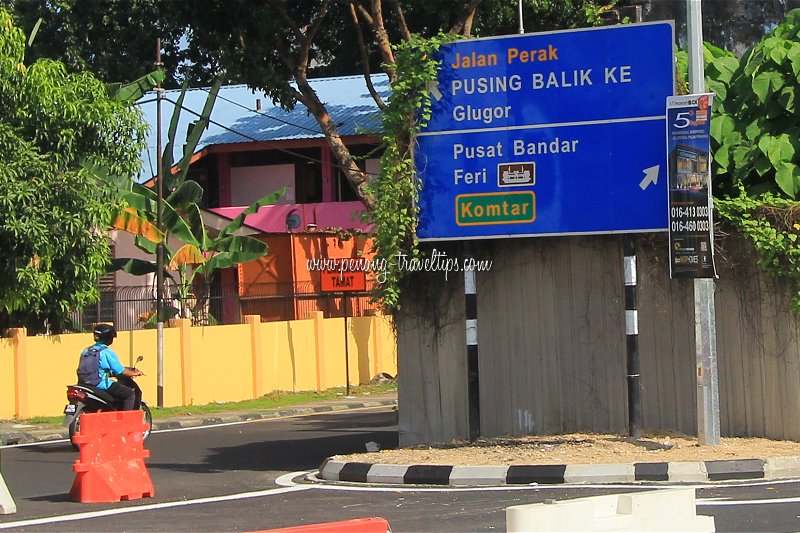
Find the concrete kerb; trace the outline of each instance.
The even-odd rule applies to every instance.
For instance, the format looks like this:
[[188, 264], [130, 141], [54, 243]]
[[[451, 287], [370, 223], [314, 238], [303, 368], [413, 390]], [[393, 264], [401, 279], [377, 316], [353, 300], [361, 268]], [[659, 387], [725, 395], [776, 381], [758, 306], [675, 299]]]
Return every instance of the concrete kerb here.
[[[216, 416], [208, 416], [196, 415], [158, 421], [154, 421], [153, 426], [154, 431], [193, 428], [230, 423], [246, 422], [256, 420], [267, 420], [282, 417], [307, 415], [321, 413], [397, 405], [396, 397], [381, 399], [348, 400], [344, 403], [338, 403], [323, 405], [300, 405], [296, 407], [284, 408], [255, 412], [237, 413], [233, 414], [227, 413]], [[52, 427], [38, 428], [28, 427], [21, 429], [0, 426], [0, 446], [38, 443], [69, 438], [67, 428], [56, 428]]]
[[765, 478], [769, 479], [784, 478], [790, 478], [795, 477], [800, 470], [800, 457], [793, 456], [791, 457], [780, 457], [767, 459], [764, 469]]
[[621, 464], [470, 466], [373, 464], [358, 462], [345, 462], [332, 457], [325, 460], [320, 467], [317, 479], [323, 481], [386, 484], [409, 484], [463, 486], [489, 486], [543, 484], [608, 484], [637, 482], [710, 483], [721, 481], [786, 479], [800, 477], [800, 455], [763, 460], [755, 459], [716, 461]]

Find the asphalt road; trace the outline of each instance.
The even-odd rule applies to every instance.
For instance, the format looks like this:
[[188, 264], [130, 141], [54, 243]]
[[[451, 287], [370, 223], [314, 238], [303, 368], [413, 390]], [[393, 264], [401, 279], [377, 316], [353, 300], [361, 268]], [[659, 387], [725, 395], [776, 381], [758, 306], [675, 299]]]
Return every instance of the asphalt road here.
[[[506, 506], [543, 501], [548, 498], [563, 499], [636, 490], [656, 490], [654, 486], [477, 488], [469, 489], [364, 486], [307, 483], [299, 471], [315, 470], [326, 456], [360, 450], [367, 441], [377, 441], [385, 448], [397, 445], [396, 415], [389, 408], [332, 413], [189, 430], [154, 433], [146, 444], [152, 453], [147, 465], [157, 493], [154, 498], [111, 504], [83, 504], [70, 501], [68, 494], [73, 478], [72, 465], [77, 456], [66, 442], [2, 449], [2, 473], [17, 503], [18, 514], [0, 516], [0, 528], [21, 531], [249, 531], [372, 516], [387, 518], [394, 532], [504, 531]], [[698, 513], [715, 515], [718, 531], [800, 531], [800, 482], [716, 486], [698, 489]]]

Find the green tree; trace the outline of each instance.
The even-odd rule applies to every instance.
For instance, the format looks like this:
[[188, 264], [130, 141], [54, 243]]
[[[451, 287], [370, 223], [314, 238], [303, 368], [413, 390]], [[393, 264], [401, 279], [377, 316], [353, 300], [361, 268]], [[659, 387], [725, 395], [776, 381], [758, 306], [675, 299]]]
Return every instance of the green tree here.
[[[516, 3], [505, 0], [202, 0], [187, 2], [159, 2], [155, 0], [56, 0], [0, 0], [13, 7], [16, 15], [29, 31], [41, 16], [43, 23], [33, 52], [61, 58], [72, 68], [90, 68], [108, 83], [143, 75], [152, 66], [155, 37], [163, 37], [168, 85], [173, 85], [184, 76], [177, 71], [181, 65], [192, 67], [186, 74], [192, 85], [208, 85], [213, 77], [263, 90], [287, 109], [300, 102], [310, 110], [332, 148], [336, 161], [360, 198], [370, 207], [375, 203], [367, 187], [369, 179], [340, 138], [335, 120], [307, 82], [314, 76], [376, 72], [384, 68], [392, 77], [394, 58], [392, 46], [411, 39], [412, 33], [431, 38], [441, 31], [459, 35], [491, 35], [516, 32]], [[526, 30], [531, 31], [586, 25], [587, 13], [595, 13], [602, 2], [589, 0], [525, 0]], [[380, 106], [386, 105], [374, 94]]]
[[[707, 88], [715, 94], [710, 134], [713, 154], [712, 179], [716, 216], [752, 242], [760, 265], [765, 271], [783, 281], [791, 294], [791, 310], [800, 315], [800, 220], [797, 201], [800, 194], [800, 122], [797, 103], [800, 96], [800, 8], [788, 12], [784, 21], [760, 41], [751, 46], [740, 60], [732, 53], [705, 42], [705, 72]], [[684, 51], [678, 55], [679, 77], [686, 77], [687, 58]]]
[[115, 199], [113, 189], [100, 187], [82, 165], [82, 161], [94, 161], [120, 176], [131, 177], [140, 166], [139, 158], [145, 126], [137, 111], [108, 96], [105, 85], [89, 73], [68, 73], [63, 64], [45, 58], [25, 65], [25, 35], [13, 24], [10, 13], [0, 8], [0, 123], [0, 277], [0, 327], [25, 326], [34, 331], [43, 331], [47, 320], [51, 329], [61, 330], [69, 311], [83, 306], [99, 298], [96, 283], [108, 263], [109, 247], [102, 229], [107, 226]]
[[[197, 59], [212, 58], [225, 78], [234, 79], [264, 91], [283, 106], [289, 108], [300, 102], [310, 111], [324, 134], [338, 165], [362, 201], [371, 208], [377, 204], [369, 188], [369, 176], [363, 172], [339, 135], [336, 122], [307, 81], [313, 75], [363, 72], [369, 88], [381, 109], [386, 105], [369, 84], [368, 74], [380, 68], [387, 73], [393, 84], [397, 81], [394, 47], [412, 40], [414, 34], [430, 39], [441, 32], [456, 36], [487, 35], [516, 31], [516, 5], [503, 0], [306, 0], [302, 1], [270, 0], [263, 2], [244, 0], [203, 0], [201, 10], [193, 3], [180, 3], [178, 9], [188, 29], [187, 42]], [[599, 3], [589, 0], [526, 0], [525, 10], [532, 29], [568, 27], [587, 23], [587, 13], [596, 13]]]
[[41, 58], [49, 58], [61, 61], [69, 71], [89, 71], [105, 83], [118, 82], [140, 77], [154, 69], [156, 38], [161, 37], [164, 50], [162, 58], [168, 74], [167, 85], [180, 86], [178, 68], [182, 55], [179, 44], [184, 29], [172, 12], [172, 5], [178, 3], [155, 0], [0, 0], [0, 7], [4, 6], [12, 12], [17, 25], [28, 33], [40, 21], [39, 36], [26, 51], [26, 60], [31, 61]]
[[705, 48], [707, 85], [716, 95], [711, 131], [714, 157], [714, 189], [717, 196], [737, 196], [741, 187], [749, 194], [774, 193], [797, 201], [800, 197], [800, 103], [800, 8], [787, 13], [785, 20], [763, 39], [748, 49], [740, 61], [731, 53], [708, 44]]
[[[386, 109], [387, 105], [370, 84], [369, 74], [380, 69], [388, 74], [394, 95], [407, 92], [413, 106], [398, 106], [409, 111], [406, 117], [392, 117], [390, 121], [406, 127], [396, 146], [389, 146], [389, 153], [401, 158], [408, 158], [419, 108], [425, 97], [417, 91], [418, 76], [409, 84], [398, 75], [397, 49], [414, 42], [429, 50], [430, 38], [439, 43], [442, 32], [452, 36], [490, 35], [517, 32], [515, 4], [504, 0], [262, 0], [201, 0], [196, 2], [175, 2], [170, 4], [177, 24], [185, 28], [186, 57], [196, 73], [213, 72], [224, 80], [243, 82], [266, 93], [286, 109], [301, 102], [316, 120], [330, 147], [337, 165], [359, 197], [371, 211], [385, 211], [373, 217], [390, 254], [413, 244], [415, 176], [408, 159], [386, 163], [384, 185], [395, 179], [399, 187], [371, 186], [372, 177], [363, 171], [340, 136], [336, 119], [314, 91], [308, 80], [315, 75], [363, 73], [369, 90], [380, 109]], [[526, 26], [528, 31], [596, 24], [615, 0], [525, 0]], [[381, 203], [378, 194], [402, 194], [399, 198]], [[400, 166], [411, 172], [394, 173]], [[427, 63], [432, 57], [417, 56]]]

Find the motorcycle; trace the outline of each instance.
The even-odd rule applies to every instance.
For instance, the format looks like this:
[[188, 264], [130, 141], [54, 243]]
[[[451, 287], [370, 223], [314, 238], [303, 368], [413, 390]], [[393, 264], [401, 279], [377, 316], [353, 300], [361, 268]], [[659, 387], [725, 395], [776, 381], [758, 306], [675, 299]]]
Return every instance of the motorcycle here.
[[[78, 451], [79, 447], [73, 440], [80, 428], [80, 421], [82, 414], [99, 412], [118, 411], [121, 407], [112, 396], [105, 391], [92, 386], [76, 384], [67, 386], [67, 399], [69, 403], [65, 407], [64, 412], [65, 416], [63, 425], [68, 427], [70, 441], [74, 449]], [[142, 393], [138, 385], [131, 377], [123, 376], [116, 376], [117, 382], [134, 390], [138, 403], [138, 408], [142, 411], [146, 428], [143, 434], [143, 439], [147, 438], [152, 430], [152, 414], [145, 401], [141, 399]], [[141, 361], [144, 357], [138, 356], [136, 363]]]

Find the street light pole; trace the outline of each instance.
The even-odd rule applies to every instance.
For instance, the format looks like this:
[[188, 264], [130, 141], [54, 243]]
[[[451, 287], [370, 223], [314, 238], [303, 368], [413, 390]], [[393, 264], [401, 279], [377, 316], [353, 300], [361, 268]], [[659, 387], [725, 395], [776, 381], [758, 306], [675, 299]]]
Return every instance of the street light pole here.
[[[157, 407], [164, 408], [164, 291], [164, 246], [163, 241], [159, 241], [156, 248], [156, 286], [157, 344]], [[157, 122], [157, 178], [156, 182], [157, 194], [157, 228], [163, 235], [163, 176], [162, 147], [162, 108], [163, 90], [160, 83], [156, 88]], [[163, 66], [161, 59], [161, 39], [158, 37], [156, 47], [156, 69], [161, 70]]]

